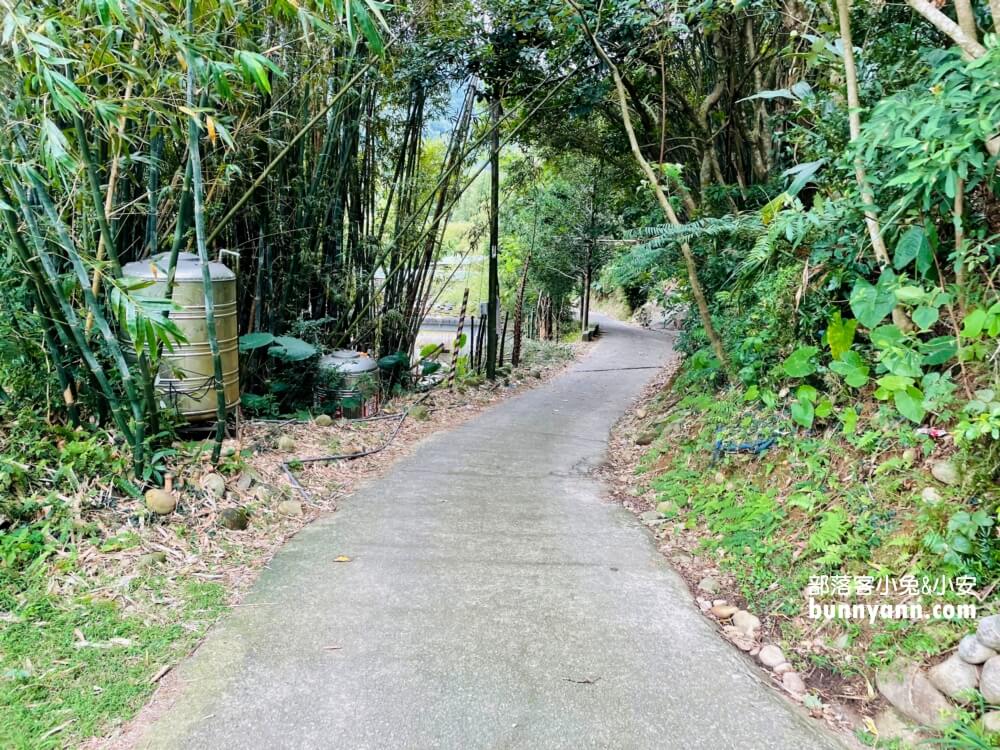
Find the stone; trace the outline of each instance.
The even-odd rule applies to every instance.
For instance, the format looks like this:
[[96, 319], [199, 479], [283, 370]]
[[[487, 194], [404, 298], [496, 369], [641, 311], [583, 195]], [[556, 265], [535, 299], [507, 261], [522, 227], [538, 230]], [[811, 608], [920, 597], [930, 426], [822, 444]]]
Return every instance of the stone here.
[[905, 716], [918, 723], [937, 729], [943, 729], [955, 718], [955, 709], [945, 696], [934, 686], [918, 666], [907, 662], [898, 662], [876, 672], [876, 684], [880, 693], [898, 710]]
[[723, 626], [723, 633], [741, 650], [747, 652], [751, 651], [755, 645], [754, 641], [740, 633], [735, 627], [731, 625]]
[[165, 515], [169, 514], [175, 510], [177, 503], [176, 498], [170, 493], [164, 490], [158, 489], [150, 489], [145, 494], [145, 503], [147, 508], [151, 511], [159, 515]]
[[530, 372], [530, 376], [536, 379], [540, 379], [542, 376], [542, 371], [539, 369], [532, 369]]
[[323, 427], [328, 427], [332, 425], [334, 421], [330, 415], [326, 414], [320, 414], [314, 418], [313, 422], [316, 426]]
[[145, 567], [151, 567], [160, 564], [165, 563], [167, 559], [166, 552], [159, 551], [142, 555], [139, 559], [140, 566]]
[[657, 437], [656, 433], [651, 431], [645, 431], [638, 434], [635, 439], [635, 444], [639, 446], [646, 446], [651, 444]]
[[961, 480], [960, 474], [954, 463], [950, 461], [938, 461], [933, 464], [931, 468], [931, 473], [933, 477], [942, 483], [950, 486], [959, 484]]
[[987, 732], [1000, 733], [1000, 711], [991, 711], [984, 714], [981, 719], [983, 727]]
[[669, 501], [664, 501], [657, 504], [656, 508], [657, 512], [663, 515], [667, 515], [674, 510], [674, 504]]
[[655, 522], [660, 521], [662, 517], [658, 511], [654, 510], [649, 510], [643, 512], [640, 516], [641, 521], [647, 524]]
[[288, 516], [300, 517], [304, 515], [302, 504], [300, 502], [292, 500], [287, 500], [278, 504], [277, 511], [280, 514]]
[[905, 718], [893, 707], [888, 706], [877, 714], [873, 722], [878, 732], [879, 741], [891, 742], [897, 740], [909, 746], [917, 747], [923, 738], [914, 726], [907, 722]]
[[778, 665], [786, 662], [785, 656], [779, 647], [769, 644], [762, 647], [758, 656], [759, 659], [764, 666], [772, 669]]
[[979, 665], [998, 654], [995, 650], [982, 644], [976, 635], [967, 635], [960, 640], [957, 652], [959, 657], [968, 664]]
[[732, 617], [734, 627], [742, 634], [746, 637], [754, 638], [757, 630], [761, 628], [761, 621], [754, 615], [744, 610], [739, 610]]
[[218, 520], [219, 524], [224, 528], [231, 530], [245, 530], [249, 523], [249, 519], [245, 510], [241, 508], [228, 508], [223, 510], [219, 513]]
[[645, 408], [640, 408], [636, 410], [635, 415], [637, 419], [642, 420], [646, 418], [648, 413]]
[[916, 451], [912, 448], [908, 448], [903, 451], [902, 457], [903, 461], [908, 464], [912, 464], [916, 459], [917, 455]]
[[782, 675], [788, 672], [794, 671], [794, 667], [790, 663], [786, 662], [782, 662], [773, 668], [774, 673], [778, 675]]
[[985, 617], [980, 621], [977, 629], [976, 636], [981, 644], [993, 650], [1000, 651], [1000, 615], [994, 615]]
[[802, 696], [806, 694], [807, 688], [803, 680], [799, 674], [793, 671], [789, 671], [782, 674], [782, 685], [786, 691], [796, 696]]
[[710, 611], [718, 619], [723, 620], [731, 618], [739, 609], [733, 605], [723, 604], [713, 606]]
[[936, 505], [940, 503], [942, 499], [940, 492], [936, 488], [928, 486], [921, 491], [921, 499], [926, 503], [930, 505]]
[[1000, 656], [994, 656], [984, 663], [980, 677], [980, 683], [979, 688], [984, 699], [989, 703], [996, 704], [1000, 704]]
[[947, 659], [931, 668], [928, 672], [928, 677], [932, 684], [948, 697], [964, 703], [970, 700], [979, 682], [979, 671], [977, 667], [963, 661], [957, 654], [953, 654]]
[[226, 483], [223, 477], [216, 473], [209, 473], [202, 476], [199, 483], [201, 488], [216, 498], [220, 498], [225, 494], [226, 488]]
[[716, 594], [719, 590], [719, 585], [717, 580], [710, 576], [708, 576], [701, 579], [698, 583], [698, 589], [711, 594]]
[[426, 421], [429, 419], [430, 415], [429, 409], [423, 404], [418, 404], [411, 408], [408, 414], [411, 418], [417, 421]]
[[725, 484], [726, 480], [725, 475], [721, 472], [716, 472], [714, 476], [714, 480], [716, 484], [721, 484], [719, 485]]
[[277, 445], [280, 452], [290, 453], [296, 449], [296, 442], [290, 435], [282, 435], [279, 439]]

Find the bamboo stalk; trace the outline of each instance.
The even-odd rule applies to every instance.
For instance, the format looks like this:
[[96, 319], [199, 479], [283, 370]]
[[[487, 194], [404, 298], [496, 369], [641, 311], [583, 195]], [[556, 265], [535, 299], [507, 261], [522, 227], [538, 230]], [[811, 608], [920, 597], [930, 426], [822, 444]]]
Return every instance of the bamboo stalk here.
[[[48, 282], [37, 277], [38, 272], [30, 261], [31, 255], [19, 231], [13, 208], [0, 207], [12, 244], [20, 258], [21, 262], [36, 279], [36, 284], [49, 287], [54, 295], [82, 357], [93, 375], [110, 407], [116, 424], [128, 442], [133, 443], [134, 437], [117, 396], [97, 358], [85, 337], [82, 324], [63, 293], [58, 274], [42, 243], [44, 242], [26, 201], [24, 193], [16, 179], [10, 179], [11, 185], [16, 194], [31, 235], [35, 241], [37, 258]], [[0, 199], [8, 206], [16, 205], [5, 186], [0, 182]]]
[[[344, 331], [351, 329], [356, 322], [366, 314], [374, 302], [394, 281], [396, 276], [403, 269], [403, 263], [415, 254], [420, 246], [416, 246], [395, 265], [386, 272], [386, 279], [371, 297], [371, 301], [354, 314]], [[521, 120], [500, 143], [501, 148], [513, 140], [520, 131], [530, 120], [533, 115], [574, 76], [571, 74], [550, 87], [542, 98]], [[457, 189], [441, 215], [445, 216], [477, 178], [490, 165], [487, 158], [476, 168], [461, 187]], [[375, 270], [385, 261], [396, 246], [396, 242], [413, 223], [415, 214], [411, 214], [411, 219], [398, 230], [393, 241], [389, 243], [389, 248], [378, 256], [371, 267], [371, 273], [367, 280], [370, 281]], [[492, 127], [472, 145], [465, 152], [455, 167], [464, 163], [464, 158], [488, 138], [492, 132]], [[426, 207], [437, 193], [432, 191], [424, 200], [421, 205]], [[435, 230], [436, 224], [424, 228], [423, 233]], [[344, 342], [342, 335], [337, 344]], [[500, 120], [501, 125], [508, 115]], [[440, 180], [435, 189], [440, 186]]]
[[[318, 113], [304, 125], [297, 132], [261, 172], [251, 185], [240, 197], [229, 211], [218, 222], [205, 240], [206, 244], [213, 242], [221, 231], [243, 207], [249, 199], [264, 182], [274, 169], [312, 128], [326, 115], [353, 86], [357, 81], [375, 65], [377, 58], [373, 58], [360, 69], [331, 99]], [[383, 46], [383, 50], [388, 50], [397, 40], [399, 36], [394, 36]], [[189, 6], [192, 0], [188, 0]]]
[[[221, 357], [218, 341], [215, 318], [214, 292], [211, 275], [210, 261], [207, 251], [204, 223], [204, 208], [202, 204], [202, 174], [200, 152], [200, 127], [192, 115], [188, 123], [188, 147], [192, 181], [192, 191], [196, 244], [201, 266], [205, 305], [206, 327], [213, 364], [215, 387], [217, 399], [215, 441], [212, 454], [213, 463], [219, 462], [225, 430], [227, 409]], [[186, 101], [189, 108], [194, 108], [196, 61], [192, 48], [187, 47], [184, 52], [187, 59]], [[186, 0], [186, 16], [188, 32], [193, 36], [195, 28], [194, 15], [194, 0]]]
[[90, 286], [90, 279], [84, 264], [44, 185], [36, 174], [32, 172], [30, 178], [35, 192], [51, 225], [55, 231], [60, 244], [67, 254], [82, 290], [87, 307], [93, 312], [96, 325], [103, 338], [108, 353], [117, 366], [132, 411], [135, 427], [133, 435], [133, 464], [137, 475], [141, 473], [144, 458], [145, 422], [141, 399], [137, 395], [133, 377], [118, 340], [112, 331]]

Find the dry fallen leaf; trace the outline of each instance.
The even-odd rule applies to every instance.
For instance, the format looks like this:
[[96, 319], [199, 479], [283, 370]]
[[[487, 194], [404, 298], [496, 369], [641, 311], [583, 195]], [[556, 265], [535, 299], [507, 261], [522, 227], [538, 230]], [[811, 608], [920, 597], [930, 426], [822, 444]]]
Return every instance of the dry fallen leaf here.
[[348, 556], [342, 555], [335, 558], [334, 562], [340, 563], [344, 563], [352, 561], [350, 560], [352, 559]]
[[867, 729], [874, 737], [879, 738], [879, 732], [873, 720], [869, 717], [864, 717], [864, 723]]

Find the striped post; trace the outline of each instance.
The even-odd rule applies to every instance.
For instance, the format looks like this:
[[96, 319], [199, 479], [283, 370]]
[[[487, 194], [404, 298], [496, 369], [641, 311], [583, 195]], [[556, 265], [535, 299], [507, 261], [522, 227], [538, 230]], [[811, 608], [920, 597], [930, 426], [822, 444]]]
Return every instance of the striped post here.
[[469, 293], [469, 289], [465, 288], [463, 296], [457, 328], [453, 352], [451, 372], [449, 374], [448, 388], [453, 388], [454, 386], [457, 364], [460, 354], [461, 342], [460, 340], [462, 335], [467, 307]]

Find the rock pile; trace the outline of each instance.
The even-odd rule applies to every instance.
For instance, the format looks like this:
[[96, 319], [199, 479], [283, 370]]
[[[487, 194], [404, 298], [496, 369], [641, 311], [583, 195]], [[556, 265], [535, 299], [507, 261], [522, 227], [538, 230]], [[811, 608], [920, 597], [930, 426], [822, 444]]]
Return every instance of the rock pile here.
[[[957, 716], [956, 703], [964, 704], [967, 709], [977, 701], [977, 689], [987, 704], [1000, 704], [1000, 614], [981, 618], [976, 633], [968, 635], [961, 640], [955, 652], [945, 660], [926, 671], [911, 662], [899, 660], [876, 674], [876, 681], [879, 691], [893, 707], [895, 714], [927, 727], [942, 729]], [[987, 711], [981, 718], [984, 726], [991, 731], [1000, 730], [1000, 710]]]
[[[786, 691], [797, 700], [803, 700], [808, 692], [804, 680], [787, 659], [779, 646], [772, 644], [759, 644], [759, 635], [762, 625], [759, 618], [746, 610], [731, 605], [725, 600], [719, 599], [714, 601], [710, 607], [703, 609], [722, 623], [722, 631], [730, 641], [740, 649], [755, 657], [766, 668], [772, 671]], [[714, 579], [705, 579], [699, 585], [700, 590], [705, 590], [705, 580], [710, 580], [714, 583]]]

